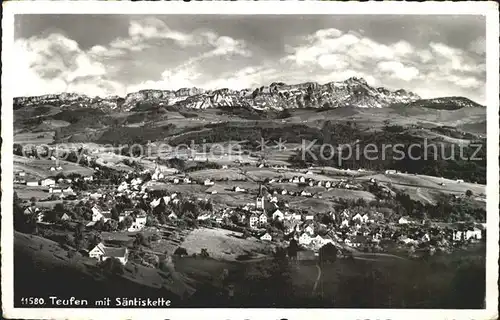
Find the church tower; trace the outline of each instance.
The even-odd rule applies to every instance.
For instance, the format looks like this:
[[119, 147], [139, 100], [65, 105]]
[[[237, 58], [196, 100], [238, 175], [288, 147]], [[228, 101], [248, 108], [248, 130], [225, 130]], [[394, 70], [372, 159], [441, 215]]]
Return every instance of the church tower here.
[[259, 192], [256, 198], [256, 209], [260, 209], [265, 210], [265, 208], [264, 203], [265, 199], [262, 187], [262, 184], [259, 184]]

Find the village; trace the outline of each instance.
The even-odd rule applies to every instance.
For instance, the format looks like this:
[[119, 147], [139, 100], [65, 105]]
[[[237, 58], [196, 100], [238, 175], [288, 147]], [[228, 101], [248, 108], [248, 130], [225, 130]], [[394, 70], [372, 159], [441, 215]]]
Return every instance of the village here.
[[[302, 250], [311, 252], [308, 259], [317, 259], [319, 249], [327, 244], [332, 244], [339, 249], [339, 256], [348, 256], [355, 252], [389, 253], [413, 257], [431, 254], [437, 251], [450, 252], [455, 247], [484, 240], [486, 223], [449, 223], [427, 219], [419, 219], [394, 213], [388, 216], [362, 199], [344, 201], [340, 199], [324, 199], [335, 204], [329, 211], [319, 211], [314, 208], [294, 207], [290, 200], [322, 199], [322, 193], [318, 189], [329, 190], [370, 191], [390, 198], [392, 191], [372, 178], [362, 181], [345, 176], [337, 179], [313, 179], [319, 175], [311, 170], [295, 169], [281, 165], [272, 166], [262, 161], [250, 164], [237, 161], [223, 165], [220, 169], [239, 170], [241, 174], [230, 187], [226, 183], [228, 179], [193, 178], [191, 173], [168, 169], [166, 173], [157, 163], [152, 170], [136, 167], [133, 171], [121, 172], [99, 164], [91, 156], [85, 155], [86, 164], [95, 171], [92, 175], [82, 175], [75, 173], [65, 175], [63, 166], [55, 157], [50, 159], [55, 164], [47, 168], [48, 174], [46, 178], [35, 180], [25, 170], [18, 170], [15, 174], [15, 189], [28, 188], [46, 196], [24, 200], [23, 213], [31, 217], [41, 226], [62, 225], [84, 226], [83, 232], [102, 232], [133, 235], [140, 233], [157, 234], [161, 228], [171, 226], [182, 229], [208, 228], [229, 230], [239, 233], [243, 239], [253, 239], [270, 248], [287, 247], [292, 240], [296, 241]], [[86, 256], [102, 262], [110, 257], [117, 258], [123, 265], [129, 260], [129, 249], [126, 245], [110, 246], [103, 240], [88, 247], [81, 248]], [[277, 171], [276, 177], [257, 180], [247, 174], [249, 167], [266, 168]], [[222, 193], [243, 194], [246, 202], [238, 204], [218, 203], [216, 196]], [[190, 186], [197, 189], [198, 193], [182, 193]], [[180, 245], [168, 247], [172, 255]], [[384, 175], [396, 175], [400, 172], [389, 170]], [[217, 252], [209, 252], [205, 254], [217, 256]]]

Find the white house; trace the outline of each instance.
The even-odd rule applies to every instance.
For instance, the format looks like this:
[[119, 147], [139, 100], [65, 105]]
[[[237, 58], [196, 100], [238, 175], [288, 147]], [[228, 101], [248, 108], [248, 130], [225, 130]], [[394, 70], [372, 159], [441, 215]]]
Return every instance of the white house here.
[[306, 181], [306, 180], [304, 176], [300, 176], [302, 177], [299, 177], [299, 182], [301, 183], [305, 183]]
[[123, 181], [117, 188], [117, 191], [120, 192], [127, 190], [129, 187], [127, 182]]
[[39, 186], [39, 182], [37, 181], [28, 181], [27, 180], [26, 185], [31, 187], [35, 186]]
[[455, 231], [453, 234], [453, 240], [456, 241], [464, 240], [467, 241], [471, 239], [472, 240], [480, 240], [482, 237], [482, 232], [479, 228], [474, 228], [474, 230], [460, 231]]
[[332, 185], [331, 181], [326, 181], [325, 184], [325, 188], [331, 188], [332, 186]]
[[259, 216], [258, 218], [257, 215], [253, 214], [249, 217], [249, 224], [251, 228], [255, 228], [259, 220]]
[[409, 222], [407, 218], [403, 217], [401, 217], [398, 221], [399, 224], [408, 224]]
[[385, 174], [396, 174], [396, 170], [387, 170], [386, 169]]
[[172, 180], [173, 184], [179, 184], [180, 182], [179, 178], [175, 178]]
[[242, 188], [238, 187], [240, 186], [235, 186], [233, 190], [235, 191], [233, 192], [245, 192], [246, 190]]
[[19, 171], [21, 172], [18, 172], [18, 175], [21, 177], [23, 177], [27, 174], [23, 171]]
[[191, 182], [191, 179], [188, 177], [184, 177], [183, 179], [183, 183], [188, 184], [192, 183]]
[[171, 212], [168, 216], [169, 219], [177, 219], [178, 218], [176, 214], [173, 212]]
[[41, 180], [41, 185], [44, 186], [54, 186], [56, 184], [55, 180], [50, 178], [46, 178], [46, 179]]
[[203, 184], [207, 186], [210, 185], [214, 185], [214, 182], [209, 179], [206, 179]]
[[304, 190], [302, 190], [300, 194], [301, 196], [305, 196], [309, 197], [307, 196], [312, 196], [312, 193]]
[[93, 176], [87, 176], [82, 178], [84, 179], [82, 180], [87, 181], [93, 181]]
[[268, 219], [266, 214], [264, 213], [262, 213], [259, 217], [259, 223], [262, 224], [266, 224]]
[[348, 220], [344, 219], [346, 220], [342, 220], [340, 227], [342, 228], [343, 227], [348, 227], [349, 225], [349, 224]]
[[360, 222], [362, 221], [362, 217], [358, 212], [356, 215], [351, 218], [353, 219], [351, 220]]
[[272, 214], [272, 218], [273, 220], [277, 219], [280, 220], [280, 221], [284, 219], [284, 214], [278, 209]]
[[104, 261], [110, 258], [117, 258], [124, 266], [128, 260], [128, 248], [123, 248], [107, 247], [100, 243], [89, 252], [89, 257], [96, 259], [99, 261]]
[[102, 220], [100, 219], [104, 218], [104, 217], [99, 209], [96, 206], [92, 207], [92, 221], [96, 222], [97, 221]]
[[140, 215], [136, 216], [135, 222], [140, 225], [145, 226], [147, 222], [147, 215], [143, 214], [144, 215]]
[[50, 187], [49, 189], [49, 193], [62, 193], [62, 190], [59, 188], [54, 188]]
[[304, 218], [305, 221], [310, 220], [314, 220], [314, 215], [305, 215]]
[[305, 228], [304, 226], [304, 232], [308, 233], [310, 235], [314, 235], [314, 226], [312, 224], [308, 224]]
[[52, 171], [56, 171], [56, 168], [54, 167], [50, 167], [50, 169], [48, 170]]
[[301, 234], [298, 240], [299, 244], [304, 245], [309, 245], [311, 242], [311, 237], [305, 232]]
[[71, 186], [66, 187], [68, 188], [61, 190], [65, 193], [73, 194], [74, 192], [74, 191]]
[[264, 235], [260, 237], [260, 240], [267, 241], [272, 241], [272, 237], [269, 233], [265, 233]]
[[161, 202], [161, 198], [157, 198], [159, 199], [155, 199], [150, 202], [150, 206], [153, 208], [157, 207], [160, 203]]
[[66, 213], [65, 213], [61, 216], [61, 220], [66, 221], [71, 219], [69, 215]]

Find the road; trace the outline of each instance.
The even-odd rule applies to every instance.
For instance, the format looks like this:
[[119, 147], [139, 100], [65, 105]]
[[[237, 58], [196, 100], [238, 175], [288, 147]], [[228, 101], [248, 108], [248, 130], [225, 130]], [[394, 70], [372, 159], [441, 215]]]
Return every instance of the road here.
[[312, 292], [313, 296], [315, 294], [317, 287], [321, 277], [322, 271], [321, 272], [321, 268], [318, 263], [317, 265], [316, 263], [316, 267], [318, 271], [318, 274], [313, 287]]

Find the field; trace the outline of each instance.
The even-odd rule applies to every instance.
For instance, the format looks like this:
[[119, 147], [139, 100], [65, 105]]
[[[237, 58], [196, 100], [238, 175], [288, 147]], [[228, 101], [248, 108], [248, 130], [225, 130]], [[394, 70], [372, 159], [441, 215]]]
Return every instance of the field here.
[[14, 134], [14, 143], [23, 144], [33, 144], [37, 145], [48, 144], [52, 143], [54, 140], [54, 132], [50, 131], [45, 131], [47, 132], [28, 132], [18, 133]]
[[210, 256], [214, 258], [231, 261], [235, 261], [237, 257], [251, 252], [260, 255], [264, 255], [271, 250], [271, 245], [255, 238], [244, 239], [240, 238], [241, 233], [220, 229], [201, 228], [192, 231], [184, 240], [181, 245], [183, 247], [187, 250], [188, 254], [196, 253], [200, 253], [202, 248], [206, 248]]
[[[59, 173], [62, 173], [66, 175], [72, 173], [76, 173], [84, 176], [93, 175], [94, 170], [90, 168], [81, 166], [75, 163], [70, 162], [62, 160], [59, 160], [57, 164], [56, 161], [52, 160], [34, 159], [27, 158], [14, 155], [14, 171], [19, 171], [23, 170], [28, 174], [41, 178], [55, 176]], [[63, 170], [57, 171], [50, 171], [50, 167], [56, 167], [61, 166]]]

